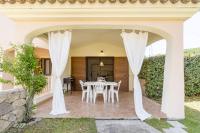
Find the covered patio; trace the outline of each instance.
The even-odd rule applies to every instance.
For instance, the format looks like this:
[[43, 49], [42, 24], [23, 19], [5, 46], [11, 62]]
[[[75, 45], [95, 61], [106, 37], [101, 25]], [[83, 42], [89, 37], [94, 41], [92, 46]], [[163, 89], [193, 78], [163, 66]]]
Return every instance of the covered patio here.
[[[132, 92], [120, 92], [119, 95], [119, 99], [120, 99], [119, 103], [111, 104], [113, 103], [108, 103], [104, 104], [103, 101], [103, 97], [98, 96], [96, 103], [97, 104], [82, 102], [81, 99], [81, 93], [80, 91], [76, 91], [71, 94], [69, 94], [71, 93], [65, 94], [65, 101], [66, 105], [70, 111], [70, 113], [61, 115], [58, 115], [54, 116], [49, 114], [49, 111], [50, 113], [52, 107], [51, 106], [52, 98], [41, 103], [37, 106], [37, 110], [35, 112], [35, 116], [38, 117], [52, 118], [56, 117], [67, 118], [76, 118], [87, 117], [101, 119], [137, 119], [137, 118], [134, 107], [133, 94]], [[144, 96], [143, 97], [143, 102], [145, 110], [152, 114], [154, 117], [161, 118], [166, 118], [166, 116], [159, 110], [161, 110], [161, 106], [157, 103], [151, 100]]]
[[[132, 68], [136, 72], [135, 76], [139, 74], [139, 70], [135, 69], [142, 66], [140, 63], [136, 66], [128, 63], [128, 57], [126, 53], [128, 48], [125, 50], [123, 39], [128, 40], [133, 42], [126, 45], [132, 44], [137, 47], [131, 47], [134, 59], [136, 57], [140, 59], [144, 58], [145, 46], [162, 38], [160, 35], [150, 32], [145, 32], [130, 30], [125, 31], [118, 29], [76, 29], [76, 30], [61, 32], [59, 31], [47, 33], [36, 37], [37, 40], [42, 38], [48, 42], [42, 47], [47, 46], [47, 50], [36, 51], [36, 55], [43, 55], [46, 51], [46, 58], [40, 58], [46, 60], [49, 58], [52, 62], [52, 64], [46, 63], [42, 69], [45, 72], [52, 69], [51, 68], [63, 65], [53, 62], [51, 52], [56, 50], [60, 46], [67, 46], [63, 51], [57, 51], [57, 53], [63, 53], [67, 55], [58, 57], [55, 61], [61, 60], [65, 66], [61, 69], [60, 67], [58, 70], [63, 70], [60, 76], [60, 80], [64, 82], [63, 78], [66, 77], [73, 77], [74, 80], [73, 85], [73, 93], [65, 96], [65, 101], [60, 101], [63, 96], [61, 95], [55, 95], [57, 90], [61, 90], [61, 88], [55, 89], [60, 85], [56, 84], [52, 87], [53, 91], [53, 100], [51, 99], [39, 105], [36, 115], [38, 117], [81, 117], [108, 118], [137, 118], [138, 114], [143, 112], [145, 115], [139, 118], [144, 120], [151, 115], [143, 111], [142, 94], [140, 86], [139, 79], [133, 77]], [[146, 109], [152, 116], [166, 118], [161, 112], [161, 109], [159, 105], [144, 97]], [[96, 89], [100, 89], [103, 93], [104, 98], [98, 96], [95, 104], [95, 98]], [[119, 103], [113, 101], [114, 91], [115, 89], [119, 95]], [[82, 95], [80, 91], [87, 92], [87, 102], [81, 100]], [[110, 92], [112, 103], [106, 102], [108, 97], [108, 92]], [[89, 96], [94, 97], [94, 103], [88, 102]], [[67, 114], [64, 109], [62, 113], [62, 106], [66, 104]], [[103, 82], [98, 82], [98, 78], [104, 78]], [[33, 41], [38, 47], [41, 43]], [[138, 92], [135, 89], [133, 95], [133, 88], [139, 88]], [[55, 97], [60, 100], [55, 102]], [[138, 49], [142, 52], [137, 53]], [[113, 87], [119, 86], [118, 89]], [[51, 71], [46, 73], [51, 74]], [[53, 72], [51, 76], [53, 79]], [[53, 113], [51, 112], [54, 107]], [[141, 48], [137, 48], [139, 45]], [[141, 54], [141, 57], [137, 56]], [[83, 86], [85, 86], [85, 90], [84, 90]], [[64, 61], [68, 60], [68, 62]]]
[[[157, 40], [164, 39], [167, 41], [167, 47], [165, 59], [162, 104], [161, 111], [164, 112], [169, 119], [181, 119], [185, 118], [184, 107], [184, 84], [183, 49], [183, 25], [182, 20], [185, 20], [190, 17], [192, 13], [196, 11], [195, 7], [191, 10], [184, 10], [189, 8], [182, 4], [183, 8], [176, 8], [175, 4], [172, 8], [176, 9], [172, 11], [171, 5], [167, 8], [158, 8], [163, 12], [161, 13], [155, 12], [154, 7], [150, 7], [151, 11], [147, 10], [142, 10], [146, 8], [138, 8], [143, 14], [139, 14], [135, 10], [134, 5], [128, 5], [119, 10], [116, 8], [109, 8], [115, 6], [110, 4], [106, 10], [101, 10], [104, 8], [98, 5], [96, 10], [92, 5], [88, 6], [93, 10], [93, 14], [84, 8], [79, 10], [80, 15], [77, 15], [76, 9], [68, 10], [68, 9], [61, 11], [65, 15], [56, 19], [52, 16], [46, 21], [40, 21], [36, 15], [35, 18], [36, 22], [26, 23], [20, 22], [23, 20], [32, 21], [32, 17], [27, 17], [22, 19], [22, 15], [15, 18], [18, 23], [12, 22], [10, 27], [14, 25], [18, 29], [14, 30], [10, 30], [14, 33], [20, 32], [17, 36], [13, 36], [13, 42], [24, 44], [24, 42], [29, 44], [34, 42], [34, 39], [38, 37], [46, 43], [42, 48], [49, 49], [54, 66], [58, 71], [50, 76], [56, 78], [56, 86], [55, 83], [53, 89], [57, 91], [52, 94], [55, 94], [52, 106], [53, 115], [65, 113], [68, 111], [72, 112], [67, 116], [73, 115], [80, 107], [84, 106], [86, 113], [84, 114], [91, 114], [87, 112], [95, 110], [92, 114], [98, 117], [98, 106], [103, 109], [102, 114], [106, 114], [108, 108], [104, 109], [107, 105], [100, 104], [92, 105], [81, 102], [80, 98], [73, 99], [75, 93], [64, 98], [62, 92], [62, 86], [61, 81], [63, 70], [67, 73], [69, 72], [73, 76], [74, 71], [66, 70], [64, 66], [72, 66], [73, 64], [67, 63], [67, 60], [73, 62], [73, 57], [80, 57], [84, 60], [86, 56], [99, 56], [85, 50], [87, 48], [91, 48], [96, 52], [100, 53], [103, 45], [112, 52], [116, 50], [112, 49], [115, 47], [120, 52], [114, 52], [121, 55], [108, 54], [109, 52], [105, 50], [105, 53], [115, 57], [117, 62], [118, 57], [122, 57], [127, 56], [129, 59], [127, 64], [128, 64], [130, 68], [122, 69], [132, 73], [126, 81], [130, 88], [126, 87], [128, 91], [134, 88], [134, 98], [130, 95], [128, 98], [132, 102], [129, 106], [129, 100], [123, 101], [128, 97], [120, 98], [120, 103], [111, 105], [113, 110], [116, 112], [115, 105], [120, 106], [119, 115], [121, 110], [132, 108], [132, 112], [135, 108], [138, 115], [139, 114], [143, 120], [151, 116], [147, 112], [152, 113], [151, 108], [157, 109], [144, 99], [143, 101], [145, 110], [143, 108], [141, 90], [138, 76], [143, 59], [145, 47], [151, 44]], [[73, 40], [76, 35], [76, 30], [109, 30], [110, 35], [118, 34], [113, 38], [121, 40], [121, 45], [126, 48], [121, 56], [122, 50], [117, 46], [119, 41], [111, 42], [109, 49], [107, 44], [98, 43], [94, 45], [89, 42], [78, 46], [84, 46], [79, 50]], [[51, 109], [51, 104], [44, 106], [47, 102], [51, 103], [51, 99], [49, 101], [39, 105], [37, 113], [38, 115], [43, 109], [43, 113], [48, 115]], [[78, 72], [76, 81], [85, 80], [87, 76], [83, 77]], [[84, 34], [78, 37], [81, 42], [85, 39], [86, 31], [84, 31]], [[105, 32], [97, 36], [102, 40], [105, 40]], [[78, 62], [77, 68], [81, 67], [86, 70], [77, 58]], [[154, 36], [150, 42], [149, 40], [150, 36], [153, 32]], [[96, 49], [91, 46], [100, 46], [101, 49]], [[117, 77], [114, 81], [118, 81], [122, 79]], [[135, 98], [135, 106], [131, 106]], [[61, 108], [57, 108], [56, 104], [61, 105]], [[136, 116], [133, 111], [131, 116]], [[54, 12], [53, 8], [49, 13]], [[34, 10], [33, 10], [28, 13], [32, 14]], [[81, 14], [87, 15], [84, 18]], [[119, 66], [126, 63], [119, 63]], [[76, 109], [72, 110], [75, 104]], [[63, 53], [61, 57], [58, 53]], [[89, 53], [92, 55], [82, 55]], [[138, 15], [142, 15], [143, 16], [138, 18]], [[180, 17], [180, 11], [183, 11]], [[16, 17], [11, 14], [10, 17]], [[51, 33], [52, 37], [48, 38]], [[110, 32], [114, 30], [114, 34]], [[90, 105], [90, 109], [86, 108]], [[157, 110], [160, 110], [159, 105]], [[162, 21], [164, 20], [171, 20], [169, 21]], [[108, 18], [105, 21], [104, 18]], [[83, 19], [88, 21], [82, 21]], [[60, 40], [66, 40], [61, 42]], [[36, 47], [40, 47], [38, 44]], [[63, 68], [57, 68], [61, 66]], [[122, 107], [121, 103], [124, 103]], [[94, 110], [92, 106], [95, 106]], [[61, 44], [64, 48], [62, 49]], [[73, 37], [71, 38], [71, 33]], [[65, 109], [65, 104], [67, 105]]]
[[[178, 120], [186, 118], [185, 112], [184, 101], [185, 97], [184, 82], [184, 45], [183, 41], [184, 21], [191, 17], [195, 12], [199, 11], [200, 5], [200, 0], [101, 0], [0, 0], [0, 23], [0, 35], [1, 37], [0, 42], [3, 52], [13, 48], [11, 44], [22, 45], [31, 45], [38, 50], [36, 56], [40, 63], [38, 73], [47, 77], [48, 81], [47, 87], [43, 90], [40, 102], [36, 103], [35, 117], [48, 118], [79, 118], [86, 117], [98, 119], [138, 119], [142, 121], [153, 118], [163, 118], [169, 120]], [[161, 90], [162, 96], [160, 104], [153, 101], [144, 96], [145, 94], [140, 81], [140, 73], [145, 55], [145, 51], [146, 47], [161, 39], [166, 40], [166, 50], [162, 82], [163, 87], [154, 86], [153, 88]], [[62, 82], [65, 77], [75, 79], [73, 94], [67, 93], [63, 93], [63, 86]], [[12, 87], [2, 86], [1, 89], [14, 88], [30, 88], [35, 89], [36, 83], [32, 81], [30, 86], [13, 84]], [[94, 101], [99, 90], [101, 95], [97, 97], [96, 103], [82, 101], [82, 92], [87, 91], [87, 98], [91, 96]], [[114, 96], [119, 94], [119, 102], [107, 102], [106, 101], [107, 94], [111, 95], [112, 101]], [[10, 77], [3, 71], [0, 77], [10, 79], [15, 82], [20, 79], [14, 77]], [[99, 82], [85, 86], [85, 90], [80, 85], [81, 81], [85, 82]], [[32, 107], [25, 104], [22, 113], [26, 114]], [[17, 51], [13, 50], [9, 53], [13, 58], [17, 56]], [[48, 132], [46, 123], [40, 128], [44, 128], [43, 132]], [[105, 82], [119, 83], [116, 85], [109, 85]], [[61, 129], [68, 122], [61, 122]], [[100, 84], [98, 78], [105, 78]], [[24, 96], [25, 102], [29, 97]], [[38, 81], [31, 77], [29, 83], [31, 80]], [[13, 119], [11, 115], [6, 118]], [[34, 98], [30, 98], [31, 104]], [[36, 44], [34, 40], [39, 40]], [[116, 87], [121, 85], [120, 89]], [[57, 124], [51, 123], [52, 126]], [[22, 71], [24, 67], [20, 67]], [[33, 75], [37, 72], [33, 71]], [[61, 132], [59, 129], [55, 131]], [[25, 110], [28, 106], [28, 111]], [[199, 125], [194, 123], [192, 125]]]
[[[156, 41], [161, 39], [171, 40], [170, 35], [160, 33], [160, 29], [157, 32], [156, 28], [151, 30], [145, 27], [139, 28], [117, 28], [109, 27], [105, 29], [97, 28], [93, 29], [92, 27], [83, 29], [67, 28], [65, 26], [62, 30], [56, 27], [53, 31], [45, 32], [43, 30], [43, 34], [35, 35], [30, 35], [26, 38], [31, 38], [33, 44], [39, 48], [46, 49], [48, 55], [44, 59], [48, 58], [49, 63], [51, 59], [52, 65], [46, 62], [45, 73], [51, 76], [53, 82], [49, 84], [53, 90], [53, 98], [39, 105], [35, 115], [38, 117], [84, 117], [107, 118], [137, 118], [144, 120], [152, 116], [160, 118], [170, 118], [163, 109], [175, 109], [173, 108], [164, 108], [168, 103], [165, 98], [169, 99], [169, 95], [165, 95], [171, 90], [164, 89], [163, 94], [162, 107], [154, 102], [142, 96], [142, 90], [139, 77], [138, 77], [142, 64], [146, 47]], [[99, 77], [104, 77], [109, 79], [105, 81], [117, 82], [122, 81], [122, 85], [120, 88], [120, 98], [120, 102], [115, 104], [103, 103], [101, 98], [96, 104], [83, 102], [81, 100], [81, 93], [77, 92], [63, 97], [62, 89], [63, 87], [62, 83], [63, 76], [71, 76], [75, 78], [75, 84], [74, 91], [78, 91], [82, 90], [79, 81], [82, 80], [87, 82], [90, 81], [95, 81]], [[168, 67], [172, 65], [168, 57], [171, 53], [172, 45], [168, 44], [165, 65], [169, 64], [169, 66], [165, 66], [164, 87], [165, 89], [165, 83], [170, 79], [167, 74]], [[34, 42], [34, 39], [45, 40], [44, 43]], [[88, 94], [91, 93], [89, 88], [95, 86], [91, 85], [87, 85]], [[58, 73], [53, 73], [53, 67]], [[92, 57], [92, 61], [90, 63], [88, 59]], [[175, 88], [176, 83], [170, 88]], [[102, 68], [101, 62], [105, 62]], [[182, 105], [183, 101], [181, 100], [179, 105]], [[180, 109], [182, 112], [184, 115], [184, 109]], [[180, 78], [180, 83], [182, 83], [182, 78]], [[180, 100], [176, 98], [176, 103]], [[94, 57], [98, 59], [94, 61]], [[177, 50], [174, 54], [177, 54]], [[43, 50], [41, 53], [44, 54]], [[112, 89], [111, 93], [113, 93]]]

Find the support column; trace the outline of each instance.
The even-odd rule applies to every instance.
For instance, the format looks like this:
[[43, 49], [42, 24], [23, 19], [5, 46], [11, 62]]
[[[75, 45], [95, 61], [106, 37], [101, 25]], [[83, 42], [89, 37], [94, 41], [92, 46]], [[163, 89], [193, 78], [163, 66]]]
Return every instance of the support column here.
[[162, 105], [161, 110], [166, 114], [168, 119], [181, 119], [185, 118], [184, 107], [184, 62], [183, 43], [183, 37], [182, 26], [180, 26], [177, 30], [175, 34], [173, 35], [171, 39], [167, 40], [167, 47], [165, 61], [164, 80], [163, 90]]

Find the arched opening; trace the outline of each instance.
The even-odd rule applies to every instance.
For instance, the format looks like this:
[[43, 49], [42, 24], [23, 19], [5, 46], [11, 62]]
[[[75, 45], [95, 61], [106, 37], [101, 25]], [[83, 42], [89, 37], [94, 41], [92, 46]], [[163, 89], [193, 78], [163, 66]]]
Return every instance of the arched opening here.
[[[91, 26], [89, 29], [86, 27], [78, 28], [80, 29], [74, 27], [72, 30], [72, 42], [70, 50], [69, 60], [63, 76], [71, 76], [72, 74], [72, 62], [77, 62], [72, 60], [76, 60], [75, 57], [79, 57], [77, 59], [78, 63], [85, 62], [85, 57], [97, 57], [101, 56], [100, 53], [102, 50], [104, 53], [104, 57], [113, 57], [117, 60], [117, 57], [123, 57], [126, 61], [126, 55], [121, 37], [120, 36], [121, 30], [118, 26], [110, 29], [107, 29], [99, 27], [95, 28]], [[29, 34], [25, 39], [27, 42], [31, 41], [35, 44], [36, 48], [36, 55], [38, 55], [38, 58], [49, 58], [48, 49], [48, 35], [46, 31], [53, 31], [47, 28], [46, 30], [42, 29], [41, 31], [35, 31]], [[94, 117], [108, 117], [108, 116], [112, 117], [125, 118], [134, 116], [133, 106], [125, 107], [124, 110], [121, 108], [120, 109], [118, 104], [117, 106], [115, 106], [119, 108], [118, 112], [123, 112], [120, 116], [120, 114], [112, 116], [106, 108], [107, 113], [103, 111], [99, 112], [94, 109], [94, 112], [90, 112], [90, 115], [94, 115]], [[158, 33], [153, 32], [149, 32], [148, 46], [149, 45], [158, 40], [163, 39], [162, 36], [169, 37], [168, 33], [162, 34], [163, 32], [157, 29]], [[131, 81], [133, 80], [133, 76], [131, 72], [127, 63], [128, 70], [126, 74], [128, 75], [125, 85], [125, 91], [132, 91], [133, 85]], [[165, 116], [160, 112], [160, 105], [152, 103], [157, 111], [151, 110], [149, 106], [144, 108], [150, 111], [154, 116], [163, 117]], [[121, 98], [123, 103], [121, 105], [125, 105], [127, 102], [133, 104], [132, 95], [126, 93], [122, 94]], [[48, 115], [49, 111], [50, 110], [46, 110], [46, 112], [40, 111], [43, 110], [42, 105], [40, 109], [40, 106], [38, 116], [44, 116]], [[80, 94], [77, 94], [77, 98], [74, 100], [79, 100], [75, 103], [80, 103]], [[148, 31], [153, 31], [153, 28], [149, 27], [144, 27], [143, 32], [145, 28]], [[152, 102], [145, 98], [145, 106]], [[71, 112], [76, 112], [77, 107], [76, 109], [73, 104], [70, 108], [75, 110]], [[81, 107], [83, 106], [84, 110], [88, 110], [88, 108], [84, 108], [86, 105], [80, 105]], [[140, 26], [136, 26], [137, 30], [142, 29]], [[83, 73], [87, 74], [85, 68], [83, 68]], [[60, 30], [65, 28], [56, 29], [54, 26], [53, 30]], [[83, 117], [87, 116], [83, 110]], [[129, 99], [123, 100], [128, 95]], [[117, 110], [114, 106], [110, 111], [114, 109]], [[71, 98], [66, 101], [72, 100]], [[76, 79], [80, 80], [80, 77]], [[42, 42], [44, 44], [41, 46]], [[125, 110], [130, 110], [127, 112]], [[120, 61], [119, 63], [118, 65], [120, 65]], [[73, 115], [75, 116], [79, 114]], [[85, 78], [86, 81], [86, 74]]]
[[158, 28], [152, 26], [138, 25], [60, 25], [58, 26], [50, 26], [42, 28], [36, 29], [33, 31], [32, 31], [25, 36], [24, 41], [27, 43], [31, 43], [33, 39], [34, 38], [38, 36], [42, 36], [44, 37], [43, 33], [47, 33], [51, 31], [56, 31], [69, 30], [86, 30], [88, 29], [99, 30], [97, 29], [102, 30], [110, 29], [114, 30], [114, 29], [118, 30], [125, 29], [132, 29], [141, 31], [145, 31], [150, 32], [157, 35], [152, 38], [149, 43], [150, 44], [162, 38], [168, 39], [167, 40], [172, 38], [170, 34], [167, 32]]
[[145, 56], [147, 57], [151, 57], [155, 56], [164, 55], [166, 54], [167, 43], [166, 39], [162, 39], [157, 41], [156, 41], [150, 45], [149, 44], [146, 48]]

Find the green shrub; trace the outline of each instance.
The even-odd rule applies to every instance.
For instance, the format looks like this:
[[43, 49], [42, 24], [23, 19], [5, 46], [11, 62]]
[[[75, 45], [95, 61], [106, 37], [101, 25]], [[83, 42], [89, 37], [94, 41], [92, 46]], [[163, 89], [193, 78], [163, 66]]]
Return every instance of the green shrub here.
[[140, 73], [140, 78], [146, 80], [145, 89], [146, 87], [145, 91], [146, 95], [151, 98], [156, 100], [160, 98], [162, 94], [163, 83], [164, 67], [164, 56], [154, 56], [156, 57], [151, 57], [147, 59], [144, 60], [141, 72]]
[[[162, 94], [163, 82], [164, 72], [164, 68], [165, 56], [163, 55], [161, 56], [157, 56], [148, 58], [144, 60], [144, 61], [140, 75], [140, 79], [141, 78], [146, 80], [145, 89], [146, 87], [145, 91], [146, 95], [151, 98], [156, 100], [161, 98]], [[186, 96], [190, 96], [199, 95], [200, 93], [200, 55], [190, 57], [186, 56], [184, 60], [185, 70], [184, 69], [185, 81], [185, 94]]]
[[200, 94], [200, 55], [196, 55], [198, 56], [186, 57], [185, 58], [185, 69], [184, 73], [185, 77], [185, 92], [186, 96], [191, 96]]

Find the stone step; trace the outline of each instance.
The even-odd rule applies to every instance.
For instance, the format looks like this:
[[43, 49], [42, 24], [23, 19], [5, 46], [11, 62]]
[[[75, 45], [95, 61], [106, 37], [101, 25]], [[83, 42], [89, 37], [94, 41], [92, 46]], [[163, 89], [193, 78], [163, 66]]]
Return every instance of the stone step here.
[[98, 133], [160, 133], [160, 131], [158, 131], [158, 130], [139, 120], [96, 120], [96, 124]]

